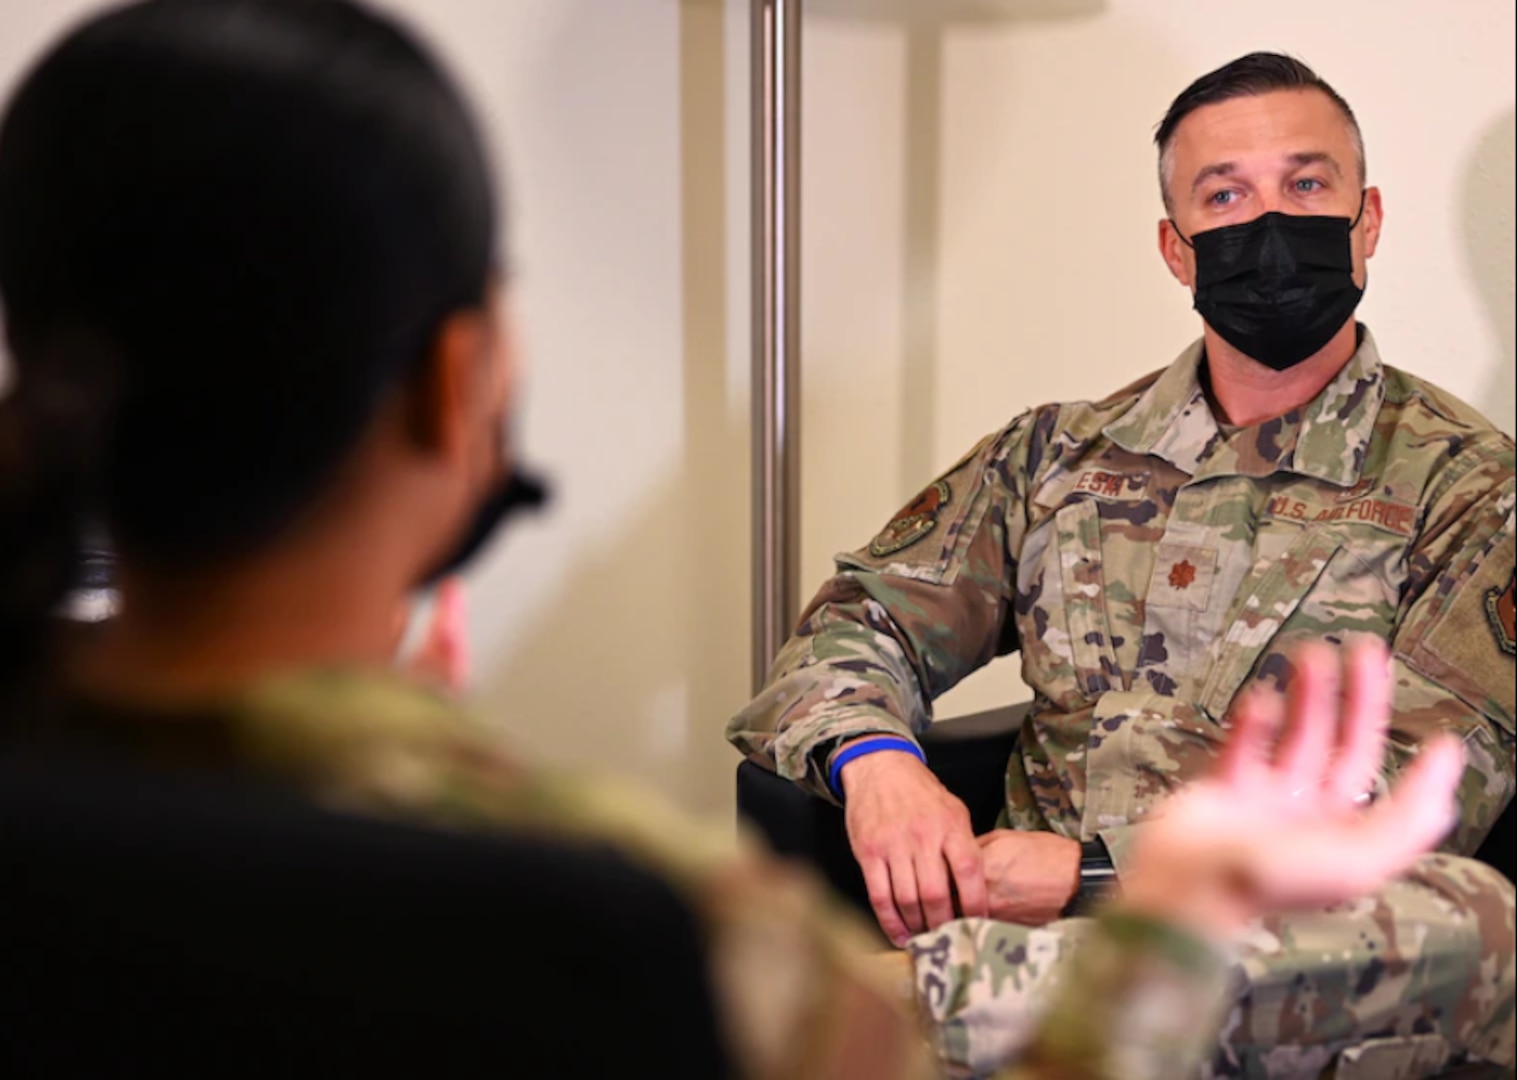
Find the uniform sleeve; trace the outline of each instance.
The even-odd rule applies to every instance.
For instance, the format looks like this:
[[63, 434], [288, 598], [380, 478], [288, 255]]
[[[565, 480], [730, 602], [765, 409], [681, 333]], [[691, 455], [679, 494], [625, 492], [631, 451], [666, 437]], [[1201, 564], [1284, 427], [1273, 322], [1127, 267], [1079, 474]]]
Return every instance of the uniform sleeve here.
[[997, 1080], [1163, 1080], [1194, 1075], [1215, 1046], [1229, 1003], [1229, 959], [1223, 952], [1169, 925], [1115, 911], [1104, 912], [1091, 932], [1069, 956], [1050, 1003], [1019, 1059], [995, 1075]]
[[1388, 782], [1414, 757], [1420, 744], [1439, 731], [1458, 734], [1466, 746], [1467, 768], [1458, 792], [1461, 820], [1444, 848], [1457, 854], [1472, 854], [1511, 799], [1514, 783], [1514, 634], [1514, 488], [1512, 443], [1504, 438], [1460, 455], [1433, 493], [1409, 567], [1409, 583], [1392, 643], [1394, 678], [1392, 745], [1386, 768]]
[[798, 628], [777, 657], [763, 691], [728, 725], [727, 736], [742, 752], [821, 797], [832, 799], [826, 777], [830, 756], [844, 742], [866, 734], [896, 734], [912, 738], [931, 722], [933, 700], [978, 667], [1016, 647], [1014, 623], [1009, 616], [1015, 585], [1008, 545], [1020, 514], [1017, 459], [1026, 424], [1021, 420], [981, 443], [956, 466], [895, 515], [865, 549], [838, 557], [838, 570], [807, 607]]

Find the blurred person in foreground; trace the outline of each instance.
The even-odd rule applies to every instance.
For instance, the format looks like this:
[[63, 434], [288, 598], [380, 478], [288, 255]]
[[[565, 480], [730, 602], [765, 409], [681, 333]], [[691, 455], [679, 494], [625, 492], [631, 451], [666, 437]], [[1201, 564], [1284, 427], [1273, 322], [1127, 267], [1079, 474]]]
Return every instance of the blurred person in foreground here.
[[[0, 292], [14, 377], [0, 408], [0, 642], [7, 737], [13, 746], [87, 747], [133, 762], [215, 773], [260, 773], [335, 808], [465, 829], [518, 829], [611, 839], [677, 884], [707, 927], [717, 1008], [744, 1077], [919, 1078], [938, 1071], [929, 1040], [900, 975], [803, 875], [611, 783], [550, 776], [517, 762], [439, 686], [394, 669], [395, 615], [416, 591], [462, 565], [512, 509], [541, 500], [504, 438], [517, 397], [492, 180], [478, 135], [455, 88], [410, 34], [372, 10], [340, 0], [150, 0], [107, 12], [76, 27], [23, 79], [0, 124]], [[1263, 697], [1238, 715], [1238, 738], [1213, 778], [1173, 807], [1176, 842], [1155, 844], [1121, 909], [1096, 922], [1014, 1077], [1172, 1077], [1194, 1062], [1220, 1000], [1227, 944], [1247, 918], [1265, 909], [1348, 898], [1398, 872], [1446, 830], [1460, 748], [1435, 745], [1396, 795], [1364, 814], [1348, 799], [1383, 738], [1383, 658], [1367, 650], [1353, 655], [1341, 722], [1330, 654], [1317, 654], [1284, 713]], [[102, 527], [119, 557], [120, 614], [84, 645], [50, 632], [49, 614], [72, 580], [83, 536]], [[457, 680], [459, 608], [451, 592], [429, 643], [429, 668]]]
[[[1034, 407], [987, 437], [856, 551], [842, 555], [776, 660], [764, 689], [728, 728], [738, 749], [814, 794], [840, 803], [880, 927], [915, 958], [920, 999], [939, 1027], [945, 1056], [983, 1069], [1013, 1053], [1042, 996], [1042, 977], [1104, 889], [1124, 888], [1157, 801], [1201, 775], [1230, 737], [1227, 716], [1249, 686], [1291, 684], [1294, 650], [1306, 640], [1374, 637], [1391, 645], [1392, 727], [1370, 794], [1397, 776], [1431, 736], [1452, 733], [1466, 744], [1460, 819], [1441, 850], [1363, 903], [1269, 920], [1252, 935], [1239, 960], [1240, 987], [1210, 1068], [1223, 1077], [1425, 1077], [1467, 1059], [1513, 1065], [1513, 884], [1471, 856], [1510, 803], [1514, 786], [1514, 544], [1514, 443], [1471, 408], [1429, 383], [1383, 362], [1371, 331], [1354, 318], [1384, 225], [1382, 192], [1367, 181], [1364, 139], [1347, 101], [1301, 61], [1255, 52], [1200, 77], [1177, 96], [1157, 129], [1160, 255], [1200, 316], [1200, 336], [1173, 363], [1103, 397]], [[934, 700], [979, 667], [1015, 651], [1033, 703], [1008, 766], [1003, 826], [976, 838], [966, 809], [927, 768], [915, 735], [931, 722]], [[1091, 311], [1106, 312], [1122, 286], [1088, 273]]]

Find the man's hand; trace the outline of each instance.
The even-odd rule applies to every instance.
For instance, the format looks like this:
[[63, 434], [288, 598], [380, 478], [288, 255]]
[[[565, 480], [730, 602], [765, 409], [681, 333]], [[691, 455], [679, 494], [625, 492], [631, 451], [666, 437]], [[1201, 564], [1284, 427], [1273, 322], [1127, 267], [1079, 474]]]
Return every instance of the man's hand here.
[[1056, 920], [1077, 891], [1080, 877], [1080, 843], [1052, 833], [998, 829], [977, 839], [982, 851], [987, 889], [988, 916], [1001, 921], [1038, 926]]
[[1463, 771], [1462, 744], [1448, 735], [1429, 741], [1390, 795], [1366, 809], [1364, 797], [1377, 776], [1390, 718], [1390, 683], [1385, 645], [1375, 640], [1348, 651], [1346, 685], [1340, 689], [1340, 660], [1335, 650], [1319, 644], [1300, 651], [1287, 698], [1262, 690], [1251, 691], [1234, 709], [1232, 736], [1212, 774], [1166, 802], [1144, 835], [1123, 883], [1123, 907], [1160, 917], [1217, 938], [1229, 938], [1250, 919], [1266, 913], [1335, 903], [1369, 893], [1400, 873], [1441, 840], [1455, 821], [1454, 792]]
[[854, 854], [862, 870], [871, 904], [885, 934], [899, 947], [911, 936], [937, 927], [957, 916], [986, 915], [986, 886], [981, 851], [973, 835], [968, 811], [919, 760], [906, 752], [882, 751], [858, 757], [844, 765], [838, 777], [846, 797], [846, 826]]

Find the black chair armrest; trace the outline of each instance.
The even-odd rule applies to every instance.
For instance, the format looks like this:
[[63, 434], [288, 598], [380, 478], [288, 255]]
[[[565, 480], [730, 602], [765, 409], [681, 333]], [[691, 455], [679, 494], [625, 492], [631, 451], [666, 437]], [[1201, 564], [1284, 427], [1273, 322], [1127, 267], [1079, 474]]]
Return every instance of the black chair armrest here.
[[[810, 864], [834, 889], [867, 914], [870, 910], [862, 875], [851, 852], [841, 808], [808, 793], [752, 761], [745, 761], [737, 768], [737, 805], [740, 818], [757, 828], [775, 851]], [[993, 829], [1005, 803], [1005, 771], [1030, 705], [1026, 703], [934, 723], [920, 738], [930, 768], [949, 790], [966, 803], [976, 835]]]
[[1509, 880], [1517, 880], [1517, 822], [1513, 819], [1517, 810], [1517, 800], [1513, 800], [1506, 808], [1474, 857], [1498, 870]]

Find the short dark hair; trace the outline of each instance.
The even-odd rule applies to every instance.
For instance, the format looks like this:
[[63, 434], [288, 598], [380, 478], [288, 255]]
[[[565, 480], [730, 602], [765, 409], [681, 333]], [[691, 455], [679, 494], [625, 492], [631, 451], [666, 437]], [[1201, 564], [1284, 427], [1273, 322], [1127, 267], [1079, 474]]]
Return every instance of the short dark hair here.
[[1202, 107], [1235, 99], [1284, 90], [1314, 90], [1326, 95], [1341, 112], [1352, 133], [1361, 183], [1365, 177], [1365, 158], [1362, 134], [1353, 111], [1345, 99], [1304, 62], [1282, 53], [1255, 52], [1239, 58], [1195, 80], [1175, 98], [1156, 130], [1155, 141], [1159, 156], [1159, 180], [1166, 207], [1171, 205], [1167, 158], [1177, 127], [1188, 115]]

